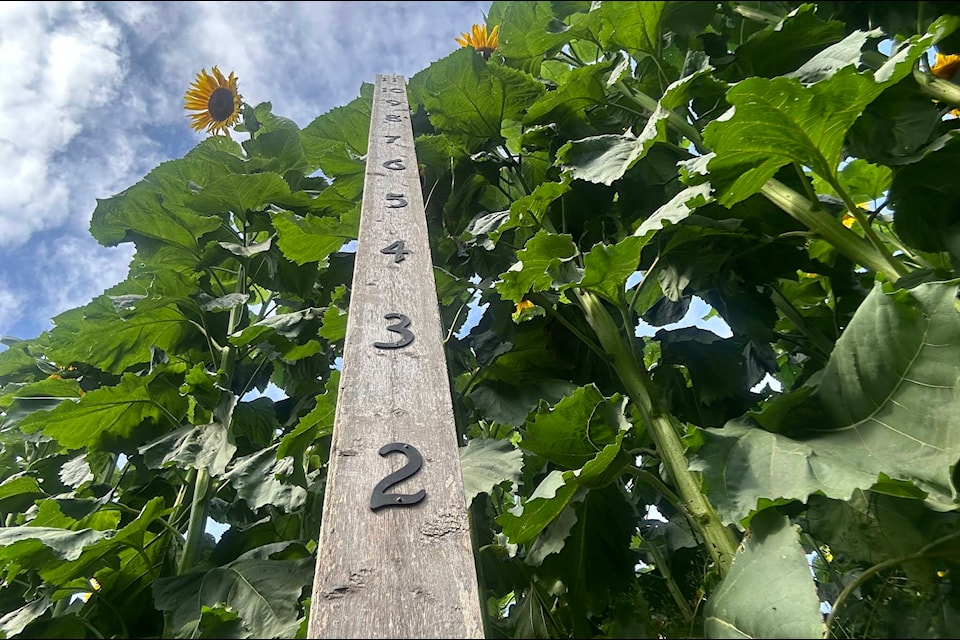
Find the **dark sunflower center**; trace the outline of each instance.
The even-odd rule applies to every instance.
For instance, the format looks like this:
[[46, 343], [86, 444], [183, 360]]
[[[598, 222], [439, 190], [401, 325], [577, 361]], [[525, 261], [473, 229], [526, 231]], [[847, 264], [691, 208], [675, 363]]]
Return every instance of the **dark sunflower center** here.
[[233, 114], [234, 108], [234, 97], [232, 91], [226, 88], [217, 88], [211, 95], [208, 101], [208, 111], [212, 120], [220, 122], [225, 121]]

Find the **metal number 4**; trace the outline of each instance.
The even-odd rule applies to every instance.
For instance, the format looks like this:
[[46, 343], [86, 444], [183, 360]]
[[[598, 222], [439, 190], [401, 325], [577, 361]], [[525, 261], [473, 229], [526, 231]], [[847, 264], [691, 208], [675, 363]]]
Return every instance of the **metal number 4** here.
[[404, 248], [404, 240], [397, 240], [388, 246], [379, 250], [384, 254], [394, 254], [394, 263], [398, 263], [404, 260], [406, 255], [410, 254], [413, 252]]

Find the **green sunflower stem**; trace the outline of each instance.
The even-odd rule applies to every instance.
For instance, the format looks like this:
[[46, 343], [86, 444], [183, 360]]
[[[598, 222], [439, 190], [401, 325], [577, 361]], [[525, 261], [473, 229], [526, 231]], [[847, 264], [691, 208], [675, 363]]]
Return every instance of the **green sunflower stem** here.
[[[659, 101], [643, 92], [632, 90], [621, 80], [616, 82], [614, 86], [631, 106], [638, 110], [652, 114], [660, 107]], [[704, 151], [702, 138], [698, 129], [674, 111], [666, 110], [668, 126], [691, 141], [696, 147]]]
[[193, 478], [193, 496], [190, 509], [190, 515], [185, 543], [176, 574], [180, 575], [196, 565], [205, 532], [209, 508], [209, 496], [211, 484], [209, 473], [204, 469], [197, 469]]
[[895, 281], [906, 272], [904, 265], [886, 251], [882, 253], [867, 241], [848, 229], [838, 220], [813, 204], [806, 198], [778, 180], [770, 178], [761, 189], [760, 193], [788, 214], [825, 239], [842, 254], [859, 264], [878, 273], [883, 273], [890, 281]]
[[702, 492], [699, 476], [689, 468], [684, 445], [680, 438], [681, 427], [675, 417], [661, 408], [646, 370], [640, 366], [622, 332], [598, 297], [587, 291], [576, 289], [575, 294], [589, 324], [596, 334], [601, 346], [611, 359], [613, 366], [629, 395], [644, 417], [664, 466], [677, 489], [680, 497], [707, 546], [721, 577], [726, 575], [736, 553], [738, 543], [732, 531], [724, 525], [713, 506]]
[[922, 92], [935, 99], [956, 107], [960, 107], [960, 86], [949, 81], [925, 72], [918, 67], [915, 67], [912, 74]]
[[895, 270], [898, 277], [907, 275], [911, 270], [893, 256], [876, 233], [861, 209], [857, 207], [853, 200], [836, 178], [831, 178], [830, 184], [840, 196], [848, 211], [862, 228], [867, 239], [876, 250]]

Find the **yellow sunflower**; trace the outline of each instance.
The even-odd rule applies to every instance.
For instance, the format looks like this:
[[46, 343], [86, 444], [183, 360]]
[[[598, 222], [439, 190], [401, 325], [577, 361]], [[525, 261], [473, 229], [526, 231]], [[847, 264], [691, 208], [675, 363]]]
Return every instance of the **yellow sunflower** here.
[[936, 55], [936, 60], [934, 64], [931, 68], [931, 72], [938, 77], [947, 80], [952, 80], [953, 78], [960, 69], [960, 54], [949, 54], [945, 55], [938, 52]]
[[199, 131], [206, 129], [207, 133], [230, 135], [228, 129], [237, 123], [240, 117], [241, 97], [237, 89], [237, 79], [232, 71], [227, 79], [215, 65], [210, 76], [204, 68], [198, 75], [197, 78], [185, 95], [185, 110], [199, 112], [188, 115], [193, 121], [190, 128]]
[[472, 34], [462, 33], [460, 37], [454, 40], [463, 47], [472, 47], [479, 52], [485, 59], [489, 58], [493, 51], [499, 47], [499, 41], [498, 37], [499, 29], [499, 25], [495, 26], [488, 35], [486, 24], [480, 25], [474, 24], [472, 28]]

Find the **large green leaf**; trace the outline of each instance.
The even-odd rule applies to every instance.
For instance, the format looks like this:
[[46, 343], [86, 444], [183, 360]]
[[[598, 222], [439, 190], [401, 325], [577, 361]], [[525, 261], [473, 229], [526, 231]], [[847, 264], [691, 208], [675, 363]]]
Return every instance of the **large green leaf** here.
[[292, 430], [281, 438], [277, 448], [276, 456], [278, 460], [291, 456], [295, 462], [291, 476], [291, 480], [295, 480], [306, 486], [306, 480], [303, 461], [304, 453], [316, 442], [322, 437], [332, 434], [335, 418], [336, 400], [339, 387], [340, 370], [333, 370], [330, 375], [325, 385], [325, 392], [317, 395], [315, 407], [300, 419]]
[[[486, 380], [474, 386], [469, 395], [480, 415], [489, 420], [519, 428], [525, 423], [530, 412], [537, 408], [541, 401], [554, 404], [577, 388], [576, 385], [566, 380], [553, 379], [527, 380], [522, 384], [516, 384], [508, 381]], [[509, 343], [502, 346], [503, 353], [509, 351], [513, 345]]]
[[910, 73], [913, 64], [935, 41], [956, 28], [957, 19], [936, 22], [927, 35], [913, 38], [875, 72], [859, 72], [852, 66], [845, 67], [826, 79], [807, 87], [794, 78], [748, 78], [734, 85], [727, 93], [727, 100], [734, 108], [704, 128], [703, 139], [715, 154], [709, 161], [710, 180], [717, 191], [717, 199], [728, 207], [754, 194], [784, 165], [794, 162], [806, 167], [826, 179], [832, 179], [839, 166], [846, 133], [867, 106], [885, 90]]
[[600, 34], [601, 46], [605, 49], [614, 49], [621, 48], [631, 52], [658, 53], [661, 47], [661, 20], [669, 2], [650, 1], [637, 3], [622, 3], [616, 2], [603, 4], [601, 10], [597, 15], [600, 19]]
[[[520, 638], [547, 639], [559, 637], [561, 634], [552, 615], [552, 598], [541, 593], [539, 583], [531, 582], [523, 596], [518, 599], [510, 615], [514, 637]], [[525, 2], [515, 4], [534, 4]]]
[[247, 140], [242, 144], [251, 158], [262, 158], [267, 161], [265, 169], [281, 175], [291, 170], [309, 173], [315, 168], [309, 165], [305, 157], [300, 130], [296, 125], [272, 131], [259, 133], [257, 137]]
[[361, 88], [361, 95], [345, 106], [337, 107], [318, 117], [301, 131], [301, 140], [305, 155], [310, 165], [321, 169], [326, 176], [333, 178], [336, 184], [342, 178], [362, 174], [365, 166], [364, 159], [367, 149], [373, 91], [373, 85], [364, 82]]
[[569, 234], [554, 234], [541, 230], [527, 242], [524, 248], [517, 253], [518, 261], [507, 271], [499, 275], [501, 280], [497, 285], [497, 289], [503, 298], [518, 303], [530, 292], [538, 292], [578, 281], [581, 276], [580, 269], [571, 262], [579, 253]]
[[267, 505], [271, 505], [286, 512], [292, 512], [302, 506], [306, 498], [306, 490], [299, 485], [283, 481], [294, 473], [294, 460], [290, 457], [277, 458], [278, 444], [238, 459], [224, 478], [236, 489], [238, 495], [245, 500], [251, 509], [255, 510]]
[[324, 265], [329, 255], [339, 250], [348, 242], [357, 238], [359, 227], [359, 216], [346, 215], [341, 218], [309, 216], [301, 217], [287, 211], [283, 211], [273, 215], [273, 223], [277, 233], [279, 246], [285, 257], [300, 265], [310, 262], [319, 262]]
[[[892, 175], [892, 170], [888, 166], [872, 164], [859, 158], [845, 165], [838, 175], [840, 185], [857, 205], [869, 205], [872, 201], [883, 197], [891, 185]], [[812, 180], [817, 193], [839, 196], [832, 186], [817, 176]]]
[[551, 2], [494, 2], [491, 7], [488, 21], [492, 25], [500, 25], [499, 38], [500, 52], [513, 65], [533, 73], [537, 73], [544, 58], [560, 50], [570, 40], [571, 35], [564, 24], [556, 20]]
[[474, 220], [466, 232], [482, 240], [484, 236], [488, 236], [491, 247], [496, 244], [503, 233], [512, 228], [528, 228], [537, 229], [553, 203], [570, 189], [569, 182], [544, 182], [536, 187], [531, 194], [519, 198], [511, 203], [508, 216], [502, 211], [486, 214]]
[[0, 511], [7, 513], [24, 511], [33, 505], [34, 501], [46, 495], [39, 485], [37, 477], [33, 475], [27, 475], [27, 471], [7, 476], [0, 484]]
[[45, 527], [16, 526], [0, 528], [0, 560], [5, 568], [12, 562], [22, 567], [39, 566], [56, 558], [62, 561], [70, 561], [78, 559], [85, 548], [107, 537], [109, 533], [87, 529], [76, 531]]
[[677, 194], [642, 222], [635, 232], [635, 235], [643, 237], [652, 232], [673, 224], [677, 224], [688, 217], [697, 208], [713, 201], [712, 188], [709, 182], [685, 188]]
[[155, 373], [145, 377], [129, 374], [124, 375], [119, 384], [94, 390], [86, 394], [76, 402], [68, 401], [49, 411], [38, 411], [28, 415], [19, 426], [26, 433], [41, 431], [68, 449], [87, 447], [91, 449], [106, 448], [128, 437], [140, 426], [163, 432], [179, 424], [171, 424], [171, 419], [178, 421], [187, 410], [187, 399], [179, 394], [176, 374], [159, 368]]
[[287, 313], [280, 313], [266, 317], [230, 337], [231, 343], [237, 346], [257, 345], [261, 342], [279, 337], [292, 341], [297, 339], [302, 335], [315, 336], [319, 328], [319, 321], [323, 314], [323, 309], [310, 307]]
[[450, 136], [465, 139], [470, 147], [482, 141], [501, 139], [501, 127], [504, 120], [520, 120], [525, 108], [536, 100], [544, 91], [543, 86], [529, 75], [504, 66], [489, 64], [471, 48], [463, 48], [430, 65], [429, 74], [421, 72], [410, 79], [409, 87], [411, 104], [422, 103], [429, 114], [430, 120], [437, 130]]
[[567, 482], [567, 477], [572, 478], [572, 473], [553, 470], [542, 480], [525, 504], [519, 505], [497, 517], [496, 521], [502, 526], [503, 532], [513, 544], [522, 544], [531, 541], [560, 516], [571, 502], [582, 500], [588, 492], [573, 482]]
[[500, 440], [489, 438], [476, 438], [470, 440], [466, 446], [459, 449], [465, 496], [469, 505], [478, 494], [491, 492], [495, 486], [507, 481], [515, 484], [519, 481], [523, 460], [522, 452], [508, 440]]
[[[149, 540], [155, 536], [148, 531], [157, 518], [168, 515], [169, 511], [164, 509], [164, 498], [160, 496], [153, 496], [144, 504], [136, 518], [117, 531], [106, 532], [106, 537], [84, 548], [79, 558], [48, 564], [40, 569], [41, 577], [49, 583], [62, 586], [80, 577], [86, 586], [89, 577], [93, 572], [109, 562], [119, 563], [119, 557], [126, 553], [128, 562], [135, 556], [132, 549], [143, 549]], [[140, 563], [139, 558], [133, 562]]]
[[621, 430], [628, 426], [622, 416], [623, 399], [617, 394], [610, 398], [605, 398], [594, 384], [580, 388], [562, 399], [553, 407], [547, 407], [530, 417], [523, 431], [520, 446], [524, 449], [570, 469], [578, 469], [590, 461], [606, 446], [614, 442]]
[[529, 107], [524, 120], [525, 125], [547, 124], [562, 125], [568, 119], [581, 117], [586, 110], [596, 108], [605, 103], [608, 77], [613, 67], [612, 61], [573, 69], [560, 87], [556, 90], [545, 93]]
[[709, 494], [726, 522], [737, 522], [748, 516], [762, 498], [806, 500], [814, 492], [846, 501], [856, 489], [869, 489], [883, 475], [912, 482], [928, 494], [927, 503], [939, 509], [954, 509], [956, 493], [951, 480], [951, 468], [957, 463], [960, 417], [960, 313], [957, 306], [957, 283], [925, 283], [913, 289], [885, 293], [879, 283], [867, 297], [839, 340], [819, 381], [782, 398], [791, 408], [761, 417], [765, 428], [733, 422], [723, 428], [702, 430], [705, 440], [692, 467], [704, 471]]
[[572, 178], [609, 185], [622, 178], [626, 172], [646, 156], [655, 143], [667, 140], [667, 123], [672, 110], [685, 105], [689, 100], [690, 89], [700, 77], [708, 74], [713, 68], [706, 65], [669, 85], [640, 133], [636, 134], [629, 130], [621, 134], [603, 134], [568, 142], [557, 151], [557, 162], [562, 169], [570, 171]]
[[[731, 78], [755, 76], [772, 77], [794, 71], [826, 45], [834, 44], [843, 38], [846, 30], [846, 24], [835, 20], [825, 21], [818, 18], [816, 5], [811, 3], [802, 5], [788, 14], [783, 20], [751, 35], [735, 52], [735, 61], [724, 73]], [[736, 76], [730, 75], [736, 69]]]
[[807, 559], [799, 539], [798, 529], [786, 518], [771, 511], [755, 518], [750, 532], [725, 579], [708, 599], [704, 614], [706, 638], [821, 638], [824, 630], [823, 618], [817, 593]]
[[222, 136], [213, 136], [203, 141], [183, 158], [163, 163], [132, 187], [108, 199], [100, 199], [93, 213], [90, 228], [92, 235], [104, 245], [111, 246], [140, 237], [152, 238], [177, 245], [193, 252], [198, 252], [198, 239], [206, 233], [218, 228], [222, 222], [219, 218], [202, 216], [190, 210], [184, 204], [194, 191], [232, 173], [243, 173], [243, 160], [239, 156], [240, 148], [238, 144]]
[[49, 597], [44, 596], [31, 601], [19, 608], [7, 613], [0, 618], [0, 632], [2, 632], [5, 638], [11, 638], [19, 634], [26, 626], [46, 612], [53, 604]]
[[[727, 100], [734, 105], [729, 117], [712, 122], [704, 131], [704, 141], [717, 154], [709, 162], [711, 180], [723, 205], [730, 206], [754, 194], [785, 164], [797, 162], [823, 177], [833, 176], [838, 166], [846, 132], [867, 105], [881, 93], [885, 86], [849, 67], [828, 79], [807, 88], [793, 78], [780, 77], [773, 79], [749, 78], [735, 85], [727, 94]], [[731, 180], [723, 180], [727, 175], [734, 176]]]
[[191, 342], [202, 344], [202, 336], [197, 328], [172, 301], [167, 300], [161, 305], [144, 303], [145, 308], [122, 314], [118, 312], [116, 302], [102, 294], [80, 310], [67, 312], [54, 318], [56, 325], [49, 355], [61, 362], [85, 362], [112, 373], [121, 374], [133, 365], [150, 362], [156, 348], [168, 352], [177, 352]]
[[290, 195], [290, 188], [280, 175], [273, 173], [258, 173], [251, 175], [228, 175], [208, 184], [195, 196], [187, 200], [187, 204], [196, 212], [207, 215], [223, 215], [229, 213], [240, 216], [249, 211], [260, 210], [278, 199], [282, 199]]
[[204, 425], [188, 425], [180, 428], [141, 448], [140, 452], [144, 457], [145, 464], [151, 468], [163, 468], [169, 466], [175, 466], [182, 469], [205, 469], [214, 477], [222, 475], [236, 451], [236, 447], [226, 428], [230, 425], [236, 396], [232, 394], [227, 394], [220, 404], [214, 411], [214, 420]]
[[582, 288], [590, 290], [617, 305], [623, 300], [627, 279], [635, 273], [639, 265], [641, 252], [646, 242], [643, 238], [636, 236], [629, 236], [616, 244], [608, 245], [601, 243], [594, 245], [588, 253], [584, 255], [584, 274], [579, 284]]
[[244, 637], [263, 638], [293, 638], [299, 625], [298, 616], [301, 591], [310, 584], [314, 563], [312, 558], [292, 560], [278, 560], [243, 557], [227, 565], [208, 570], [200, 569], [172, 578], [159, 578], [153, 582], [154, 601], [157, 608], [165, 612], [177, 638], [195, 638], [202, 621], [203, 607], [215, 607], [222, 603], [237, 613], [246, 631]]

